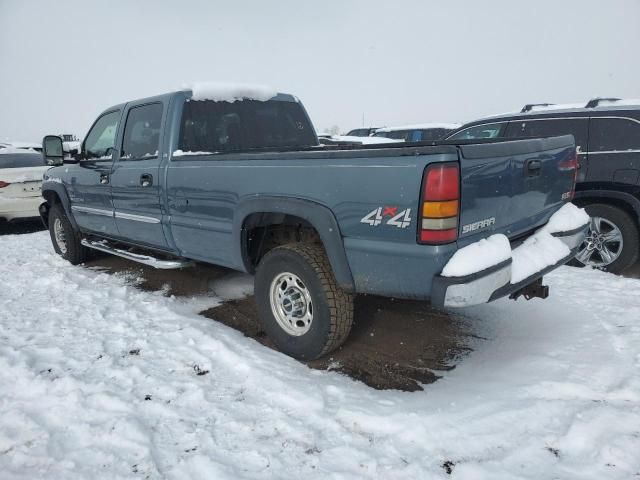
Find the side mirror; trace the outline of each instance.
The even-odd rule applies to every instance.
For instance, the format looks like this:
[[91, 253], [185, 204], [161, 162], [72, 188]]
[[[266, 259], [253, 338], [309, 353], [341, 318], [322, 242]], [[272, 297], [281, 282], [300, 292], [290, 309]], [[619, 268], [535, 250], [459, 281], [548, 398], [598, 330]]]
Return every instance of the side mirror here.
[[63, 144], [61, 137], [53, 135], [46, 135], [43, 140], [43, 152], [44, 160], [47, 165], [54, 166], [58, 166], [63, 164], [64, 157]]

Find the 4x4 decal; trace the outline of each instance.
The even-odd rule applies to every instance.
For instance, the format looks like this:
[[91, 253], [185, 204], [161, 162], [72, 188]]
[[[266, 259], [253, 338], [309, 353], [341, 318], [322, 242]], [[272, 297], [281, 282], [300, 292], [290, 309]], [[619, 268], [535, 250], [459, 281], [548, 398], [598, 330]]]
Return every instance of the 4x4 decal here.
[[398, 207], [392, 206], [385, 206], [383, 207], [379, 207], [373, 210], [360, 220], [360, 223], [364, 223], [373, 226], [378, 226], [382, 224], [390, 225], [399, 228], [407, 228], [411, 223], [411, 216], [410, 218], [411, 208], [398, 212]]

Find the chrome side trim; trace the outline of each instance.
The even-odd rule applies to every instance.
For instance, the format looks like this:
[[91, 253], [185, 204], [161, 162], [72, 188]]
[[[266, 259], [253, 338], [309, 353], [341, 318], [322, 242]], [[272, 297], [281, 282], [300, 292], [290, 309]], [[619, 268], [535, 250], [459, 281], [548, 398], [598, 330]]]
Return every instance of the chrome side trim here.
[[602, 154], [610, 154], [631, 153], [640, 153], [640, 149], [632, 149], [628, 150], [623, 150], [603, 151], [594, 151], [585, 152], [583, 153], [591, 155]]
[[76, 211], [84, 213], [113, 217], [115, 212], [108, 210], [94, 208], [75, 205], [71, 206], [72, 211]]
[[160, 219], [153, 217], [131, 214], [115, 211], [115, 217], [139, 222], [155, 224], [160, 223]]
[[86, 247], [128, 259], [133, 261], [151, 266], [157, 269], [174, 269], [192, 266], [195, 263], [186, 259], [162, 260], [151, 256], [139, 254], [117, 248], [110, 245], [104, 240], [99, 241], [93, 240], [82, 239], [81, 244]]

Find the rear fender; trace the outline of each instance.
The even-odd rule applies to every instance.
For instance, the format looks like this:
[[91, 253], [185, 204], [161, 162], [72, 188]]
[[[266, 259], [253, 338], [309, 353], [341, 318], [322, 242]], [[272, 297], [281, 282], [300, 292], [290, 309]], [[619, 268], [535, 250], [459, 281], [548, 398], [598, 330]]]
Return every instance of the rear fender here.
[[606, 202], [607, 199], [612, 199], [616, 201], [616, 203], [622, 203], [628, 206], [635, 214], [635, 218], [640, 224], [640, 199], [630, 193], [614, 190], [598, 189], [596, 190], [576, 190], [574, 197], [575, 203], [586, 203], [580, 201], [583, 200], [592, 199], [597, 200], [601, 199]]
[[318, 233], [325, 249], [337, 282], [344, 291], [353, 292], [355, 287], [353, 278], [347, 258], [341, 233], [337, 222], [331, 210], [320, 204], [311, 201], [299, 199], [267, 196], [257, 196], [241, 201], [235, 211], [233, 230], [234, 259], [236, 264], [243, 265], [246, 271], [251, 271], [252, 267], [246, 248], [245, 234], [243, 226], [248, 216], [255, 213], [274, 213], [297, 216], [309, 222]]

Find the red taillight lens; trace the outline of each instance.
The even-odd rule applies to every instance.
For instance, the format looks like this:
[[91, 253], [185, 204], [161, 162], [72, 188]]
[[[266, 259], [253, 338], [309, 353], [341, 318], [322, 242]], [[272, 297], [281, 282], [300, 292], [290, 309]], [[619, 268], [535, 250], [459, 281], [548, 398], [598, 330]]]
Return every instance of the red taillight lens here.
[[421, 243], [430, 244], [436, 244], [449, 243], [455, 241], [457, 238], [457, 228], [446, 230], [421, 230], [420, 235], [420, 239]]
[[426, 173], [426, 181], [424, 182], [423, 201], [429, 201], [434, 200], [438, 201], [455, 200], [459, 199], [459, 168], [457, 164], [443, 164], [445, 165], [428, 167]]
[[562, 161], [558, 165], [558, 169], [561, 171], [573, 171], [573, 181], [571, 190], [562, 196], [567, 200], [572, 200], [574, 195], [578, 174], [579, 164], [578, 154], [576, 150], [572, 157]]
[[10, 185], [11, 184], [0, 180], [0, 188], [4, 188]]
[[458, 231], [459, 202], [460, 192], [460, 175], [458, 163], [444, 163], [428, 166], [424, 172], [421, 203], [421, 215], [419, 223], [418, 242], [425, 244], [438, 244], [451, 243], [457, 239]]

